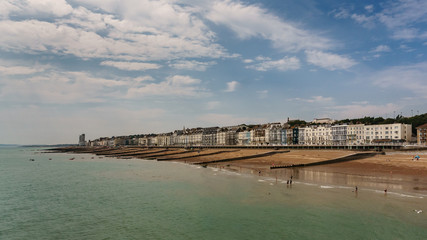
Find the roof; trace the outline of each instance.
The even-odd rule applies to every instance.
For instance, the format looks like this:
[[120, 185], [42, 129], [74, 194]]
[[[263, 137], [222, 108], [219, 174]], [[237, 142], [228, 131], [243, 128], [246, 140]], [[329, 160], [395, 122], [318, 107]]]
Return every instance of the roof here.
[[418, 129], [423, 128], [427, 128], [427, 123], [424, 124], [417, 127], [415, 128]]

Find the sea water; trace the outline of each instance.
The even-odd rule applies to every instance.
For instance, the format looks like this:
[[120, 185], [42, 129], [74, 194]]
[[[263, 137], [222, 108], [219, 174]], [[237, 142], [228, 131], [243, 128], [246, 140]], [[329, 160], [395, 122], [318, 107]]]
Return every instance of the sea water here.
[[[45, 153], [43, 149], [18, 147], [14, 148], [0, 148], [0, 239], [427, 239], [427, 197], [419, 194], [392, 192], [387, 193], [361, 188], [356, 194], [351, 187], [314, 184], [295, 179], [290, 187], [283, 179], [236, 173], [214, 168], [206, 168], [178, 163], [133, 159], [115, 159], [86, 154]], [[419, 214], [413, 210], [423, 210]]]

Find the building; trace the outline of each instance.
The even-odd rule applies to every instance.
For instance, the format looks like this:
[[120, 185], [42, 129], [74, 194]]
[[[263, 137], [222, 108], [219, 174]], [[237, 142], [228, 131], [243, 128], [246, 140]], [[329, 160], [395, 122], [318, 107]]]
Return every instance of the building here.
[[417, 127], [417, 143], [418, 145], [422, 145], [426, 146], [427, 144], [427, 123]]
[[298, 144], [301, 145], [306, 145], [306, 141], [305, 137], [306, 131], [306, 129], [308, 133], [310, 130], [310, 128], [308, 127], [301, 127], [299, 128], [298, 129]]
[[348, 125], [333, 125], [335, 126], [331, 126], [332, 140], [332, 144], [335, 145], [346, 145], [347, 143], [347, 131]]
[[329, 125], [334, 123], [335, 121], [329, 118], [321, 118], [317, 119], [317, 118], [313, 120], [312, 123], [317, 124], [329, 124]]
[[241, 131], [237, 133], [237, 144], [243, 146], [251, 145], [251, 131], [249, 130], [241, 130]]
[[81, 134], [79, 137], [79, 141], [78, 145], [81, 146], [86, 146], [85, 135], [86, 134]]
[[347, 130], [347, 145], [361, 145], [365, 143], [365, 138], [364, 133], [365, 133], [364, 129], [365, 125], [363, 124], [351, 124], [353, 125], [348, 125]]
[[410, 124], [395, 123], [393, 124], [369, 125], [364, 126], [365, 134], [365, 143], [397, 143], [408, 142], [411, 140], [412, 130], [412, 125]]
[[265, 140], [267, 145], [280, 145], [282, 141], [281, 138], [282, 132], [281, 134], [282, 127], [280, 123], [268, 123], [265, 129]]
[[299, 142], [299, 130], [296, 126], [296, 128], [293, 128], [292, 131], [292, 144], [298, 144]]
[[262, 125], [258, 125], [251, 129], [251, 144], [254, 145], [259, 146], [264, 145], [266, 144], [265, 137], [265, 132], [267, 125], [266, 124]]
[[[211, 127], [209, 128], [203, 128], [202, 131], [202, 143], [200, 143], [204, 146], [213, 146], [217, 144], [217, 134], [219, 130], [219, 127]], [[224, 142], [225, 144], [225, 139]]]

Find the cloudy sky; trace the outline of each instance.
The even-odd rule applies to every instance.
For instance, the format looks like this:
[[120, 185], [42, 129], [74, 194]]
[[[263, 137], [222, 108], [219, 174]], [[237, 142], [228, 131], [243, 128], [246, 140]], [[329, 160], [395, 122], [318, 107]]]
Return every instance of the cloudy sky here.
[[242, 123], [284, 122], [286, 118], [310, 120], [321, 117], [338, 119], [371, 116], [391, 117], [401, 113], [406, 116], [427, 111], [427, 1], [423, 0], [324, 0], [273, 0], [267, 1], [245, 0], [0, 0], [0, 143], [33, 144], [76, 143], [79, 134], [86, 133], [87, 139], [109, 136], [166, 132], [189, 127], [224, 126]]

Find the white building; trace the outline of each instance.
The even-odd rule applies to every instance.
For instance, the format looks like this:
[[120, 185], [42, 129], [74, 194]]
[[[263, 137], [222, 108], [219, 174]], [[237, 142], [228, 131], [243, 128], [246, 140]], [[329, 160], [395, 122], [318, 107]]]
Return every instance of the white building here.
[[251, 131], [245, 130], [247, 131], [244, 131], [238, 132], [237, 140], [237, 144], [239, 145], [246, 146], [251, 144]]
[[332, 143], [332, 130], [330, 125], [322, 125], [316, 126], [318, 125], [314, 125], [304, 128], [300, 128], [300, 133], [301, 133], [301, 129], [303, 129], [304, 135], [304, 144], [307, 145], [331, 145]]
[[365, 143], [365, 125], [363, 124], [355, 124], [351, 125], [348, 125], [347, 130], [347, 145], [361, 145]]
[[332, 140], [332, 144], [335, 145], [346, 145], [347, 143], [347, 131], [348, 125], [333, 125], [335, 126], [331, 126]]
[[269, 123], [265, 129], [265, 140], [268, 145], [280, 145], [282, 141], [281, 138], [282, 138], [281, 133], [282, 127], [280, 123]]
[[412, 132], [412, 124], [406, 124], [396, 123], [394, 124], [368, 125], [364, 126], [365, 135], [365, 139], [366, 143], [376, 143], [407, 142], [411, 140]]
[[317, 124], [329, 124], [329, 125], [334, 123], [335, 121], [329, 118], [321, 118], [317, 119], [317, 118], [313, 120], [312, 123]]

